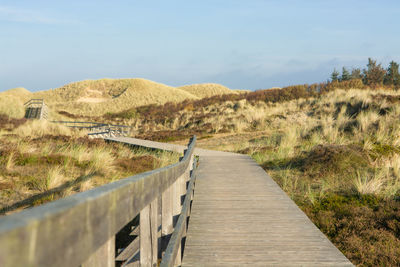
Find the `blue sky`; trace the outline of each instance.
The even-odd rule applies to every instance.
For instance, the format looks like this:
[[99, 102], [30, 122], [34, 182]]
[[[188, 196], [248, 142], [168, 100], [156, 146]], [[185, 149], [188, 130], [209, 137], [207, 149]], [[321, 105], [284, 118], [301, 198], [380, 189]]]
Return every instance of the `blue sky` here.
[[334, 67], [365, 67], [368, 57], [375, 58], [386, 66], [390, 60], [400, 61], [400, 1], [348, 0], [344, 1], [312, 0], [260, 0], [144, 1], [40, 1], [0, 0], [0, 92], [15, 87], [24, 87], [32, 91], [56, 88], [66, 83], [87, 79], [141, 77], [174, 86], [194, 83], [213, 82], [240, 89], [258, 89], [296, 84], [324, 81], [329, 77]]

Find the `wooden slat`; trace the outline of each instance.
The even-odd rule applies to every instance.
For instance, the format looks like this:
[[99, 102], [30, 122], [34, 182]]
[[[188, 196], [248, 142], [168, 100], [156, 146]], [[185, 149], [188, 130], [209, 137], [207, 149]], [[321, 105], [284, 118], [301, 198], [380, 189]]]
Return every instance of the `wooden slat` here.
[[139, 225], [135, 227], [130, 234], [130, 235], [134, 236], [138, 236], [140, 232], [140, 225]]
[[122, 263], [121, 267], [133, 267], [140, 266], [140, 250], [138, 253], [134, 255], [130, 258], [123, 264]]
[[161, 236], [161, 248], [160, 256], [166, 250], [169, 240], [170, 237], [173, 231], [173, 210], [172, 206], [173, 194], [173, 185], [172, 185], [162, 193], [162, 199], [161, 221], [161, 229], [162, 227]]
[[144, 267], [151, 266], [157, 266], [158, 250], [157, 230], [158, 226], [157, 220], [158, 214], [158, 199], [155, 199], [151, 204], [143, 209], [140, 213], [140, 265]]
[[116, 261], [126, 261], [138, 253], [140, 246], [140, 240], [139, 242], [140, 237], [137, 237], [116, 257]]
[[[186, 169], [184, 173], [184, 174], [179, 177], [175, 182], [173, 186], [173, 211], [174, 225], [174, 229], [176, 228], [176, 224], [178, 220], [178, 218], [181, 213], [182, 206], [181, 205], [181, 198], [184, 193], [183, 192], [183, 182], [185, 182], [185, 177]], [[175, 265], [178, 266], [182, 265], [181, 264], [181, 259], [180, 257], [176, 257]], [[181, 248], [180, 245], [177, 249], [177, 253], [181, 255]]]

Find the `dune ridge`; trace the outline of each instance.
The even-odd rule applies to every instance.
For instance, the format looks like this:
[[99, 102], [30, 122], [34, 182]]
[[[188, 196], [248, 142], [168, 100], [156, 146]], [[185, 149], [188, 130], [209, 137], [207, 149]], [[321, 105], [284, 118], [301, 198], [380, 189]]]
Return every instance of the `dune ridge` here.
[[58, 88], [43, 91], [33, 92], [21, 87], [8, 90], [0, 93], [0, 113], [4, 113], [12, 117], [22, 117], [24, 113], [23, 103], [32, 98], [43, 98], [56, 118], [58, 111], [65, 111], [77, 115], [102, 115], [108, 112], [116, 112], [137, 106], [141, 106], [151, 104], [163, 104], [169, 102], [180, 102], [188, 99], [193, 100], [220, 94], [234, 94], [238, 93], [222, 85], [210, 83], [189, 85], [178, 87], [174, 87], [141, 78], [121, 79], [112, 79], [107, 78], [96, 80], [86, 80], [67, 84]]

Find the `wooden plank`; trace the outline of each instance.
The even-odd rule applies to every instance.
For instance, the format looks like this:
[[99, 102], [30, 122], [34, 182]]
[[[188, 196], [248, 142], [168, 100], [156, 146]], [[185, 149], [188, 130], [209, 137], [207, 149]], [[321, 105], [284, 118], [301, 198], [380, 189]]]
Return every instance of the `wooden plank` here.
[[158, 250], [157, 230], [158, 226], [157, 220], [158, 214], [158, 199], [155, 199], [151, 204], [143, 209], [140, 213], [140, 265], [144, 267], [151, 266], [157, 266]]
[[[181, 175], [176, 181], [173, 186], [173, 213], [174, 229], [175, 229], [178, 218], [181, 212], [182, 207], [181, 204], [181, 198], [183, 194], [182, 192], [183, 190], [183, 182], [185, 182], [185, 177], [186, 169], [184, 173], [184, 174]], [[180, 257], [176, 257], [175, 266], [180, 266], [181, 264], [181, 259]], [[177, 247], [177, 253], [181, 255], [181, 249], [180, 245], [178, 249]]]
[[22, 266], [78, 266], [136, 216], [140, 211], [174, 183], [179, 176], [186, 170], [195, 144], [195, 140], [189, 145], [189, 151], [181, 162], [156, 170], [133, 176], [52, 202], [14, 214], [0, 218], [0, 266], [15, 266], [16, 261]]
[[135, 266], [139, 267], [140, 265], [140, 250], [139, 252], [130, 258], [123, 264], [122, 263], [121, 267], [137, 267]]
[[137, 237], [116, 257], [116, 261], [126, 261], [132, 257], [133, 256], [137, 254], [140, 248], [140, 237]]
[[168, 189], [164, 191], [162, 195], [161, 228], [162, 228], [161, 233], [161, 251], [160, 256], [166, 250], [169, 240], [170, 237], [173, 231], [173, 209], [172, 205], [173, 195], [173, 185], [171, 185]]
[[139, 225], [135, 227], [130, 234], [130, 235], [134, 236], [138, 236], [140, 232], [140, 225]]

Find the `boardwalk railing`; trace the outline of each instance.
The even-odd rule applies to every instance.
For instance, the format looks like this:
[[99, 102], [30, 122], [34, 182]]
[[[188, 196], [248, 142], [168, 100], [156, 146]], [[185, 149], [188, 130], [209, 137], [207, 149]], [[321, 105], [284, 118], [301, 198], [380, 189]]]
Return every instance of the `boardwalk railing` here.
[[54, 123], [59, 123], [63, 124], [68, 127], [73, 128], [86, 129], [90, 131], [88, 134], [89, 137], [99, 138], [112, 137], [123, 136], [127, 136], [129, 135], [131, 131], [131, 127], [130, 126], [109, 124], [93, 122], [70, 121], [51, 121]]
[[[0, 266], [140, 266], [157, 266], [159, 259], [162, 259], [161, 266], [172, 266], [180, 265], [182, 257], [182, 252], [187, 224], [187, 217], [190, 212], [190, 204], [193, 194], [196, 162], [192, 156], [197, 138], [193, 137], [179, 162], [169, 166], [123, 179], [85, 192], [80, 193], [40, 206], [0, 218]], [[128, 227], [131, 231], [127, 235], [138, 235], [133, 241], [118, 249], [117, 244], [121, 243], [119, 239], [127, 239], [126, 235], [121, 237], [121, 232]], [[131, 230], [132, 223], [139, 214], [139, 226]]]

